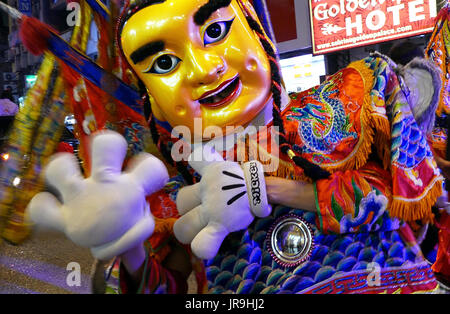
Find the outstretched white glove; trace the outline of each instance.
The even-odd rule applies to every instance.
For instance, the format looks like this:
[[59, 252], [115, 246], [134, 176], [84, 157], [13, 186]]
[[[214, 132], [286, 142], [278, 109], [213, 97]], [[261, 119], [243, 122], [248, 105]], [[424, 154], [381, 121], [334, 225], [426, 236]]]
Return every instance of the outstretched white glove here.
[[[247, 228], [252, 222], [255, 216], [264, 217], [270, 214], [271, 208], [268, 202], [262, 165], [256, 161], [251, 161], [244, 164], [243, 168], [236, 162], [223, 161], [221, 156], [211, 148], [203, 147], [202, 155], [194, 151], [191, 156], [189, 164], [202, 176], [200, 183], [182, 188], [178, 193], [176, 201], [177, 208], [182, 217], [177, 220], [174, 226], [174, 232], [177, 239], [184, 244], [190, 244], [194, 254], [200, 258], [205, 259], [213, 258], [217, 253], [225, 237], [230, 233]], [[195, 160], [195, 155], [199, 155], [201, 160]]]
[[90, 248], [95, 258], [105, 260], [121, 254], [140, 245], [154, 232], [154, 221], [145, 198], [163, 187], [169, 178], [165, 165], [158, 159], [150, 154], [142, 153], [131, 160], [126, 172], [121, 172], [122, 166], [127, 149], [127, 142], [120, 134], [110, 131], [102, 131], [92, 139], [92, 175], [86, 179], [82, 177], [76, 159], [72, 154], [62, 153], [55, 156], [47, 166], [45, 172], [47, 182], [61, 193], [62, 203], [50, 193], [44, 192], [37, 194], [28, 205], [27, 211], [32, 221], [39, 225], [52, 228], [65, 233], [68, 238], [78, 245]]

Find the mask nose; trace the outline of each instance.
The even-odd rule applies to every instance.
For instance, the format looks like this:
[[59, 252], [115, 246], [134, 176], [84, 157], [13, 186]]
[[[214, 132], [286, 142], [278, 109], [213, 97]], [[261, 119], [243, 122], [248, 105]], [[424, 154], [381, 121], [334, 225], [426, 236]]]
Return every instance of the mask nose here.
[[190, 69], [187, 76], [188, 81], [195, 87], [206, 85], [213, 83], [222, 77], [222, 76], [226, 71], [226, 64], [224, 60], [218, 55], [214, 53], [206, 51], [199, 50], [195, 51], [191, 50], [189, 58], [190, 65]]

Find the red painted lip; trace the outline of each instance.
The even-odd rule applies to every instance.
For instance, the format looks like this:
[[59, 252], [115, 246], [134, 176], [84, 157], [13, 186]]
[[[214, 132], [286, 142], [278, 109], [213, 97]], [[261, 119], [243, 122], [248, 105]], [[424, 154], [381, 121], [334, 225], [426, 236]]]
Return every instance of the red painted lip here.
[[230, 79], [225, 81], [221, 84], [215, 89], [204, 93], [199, 99], [200, 100], [210, 96], [210, 95], [214, 94], [218, 91], [222, 89], [236, 79], [238, 77], [236, 74], [236, 76]]
[[203, 100], [211, 96], [211, 95], [218, 94], [225, 89], [231, 84], [232, 84], [236, 81], [237, 81], [234, 90], [231, 91], [226, 97], [215, 103], [208, 103], [200, 102], [202, 106], [213, 107], [218, 107], [228, 102], [235, 97], [236, 94], [240, 92], [241, 87], [241, 83], [238, 75], [236, 75], [236, 76], [230, 79], [225, 81], [221, 84], [215, 89], [207, 92], [202, 95], [198, 100], [199, 101]]

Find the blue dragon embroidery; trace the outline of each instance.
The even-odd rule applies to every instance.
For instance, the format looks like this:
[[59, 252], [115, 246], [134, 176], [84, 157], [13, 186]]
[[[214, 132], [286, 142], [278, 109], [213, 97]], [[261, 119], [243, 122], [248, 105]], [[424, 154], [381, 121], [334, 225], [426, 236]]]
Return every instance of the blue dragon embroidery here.
[[349, 131], [351, 125], [344, 109], [342, 102], [337, 98], [330, 97], [340, 91], [332, 88], [335, 84], [333, 79], [325, 82], [316, 89], [313, 94], [306, 96], [318, 101], [321, 104], [315, 104], [308, 102], [305, 107], [300, 108], [296, 107], [291, 109], [293, 114], [288, 115], [286, 119], [296, 119], [299, 123], [298, 132], [304, 145], [303, 150], [304, 153], [318, 153], [328, 154], [332, 152], [337, 144], [348, 138], [357, 138], [357, 133]]

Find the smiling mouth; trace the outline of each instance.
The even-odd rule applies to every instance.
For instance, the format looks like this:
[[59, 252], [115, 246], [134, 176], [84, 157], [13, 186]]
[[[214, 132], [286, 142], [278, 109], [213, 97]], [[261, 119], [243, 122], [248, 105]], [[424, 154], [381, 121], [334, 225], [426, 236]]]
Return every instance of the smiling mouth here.
[[212, 91], [206, 93], [198, 100], [200, 104], [210, 107], [218, 107], [229, 102], [239, 93], [241, 88], [241, 84], [239, 76], [234, 77], [236, 78], [223, 82], [219, 87]]

